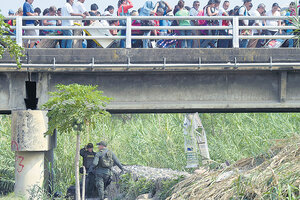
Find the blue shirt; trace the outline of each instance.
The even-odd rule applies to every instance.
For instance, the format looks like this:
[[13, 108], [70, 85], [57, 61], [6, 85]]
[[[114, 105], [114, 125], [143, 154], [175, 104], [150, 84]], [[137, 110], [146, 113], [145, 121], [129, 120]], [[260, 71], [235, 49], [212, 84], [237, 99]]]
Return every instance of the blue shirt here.
[[[30, 4], [27, 2], [26, 1], [23, 5], [23, 16], [27, 16], [27, 12], [34, 13], [33, 7], [32, 4]], [[26, 20], [26, 24], [34, 24], [34, 20]]]
[[[288, 26], [292, 26], [294, 24], [290, 21], [292, 20], [285, 20], [286, 25]], [[292, 15], [291, 16], [291, 11], [288, 11], [286, 14], [286, 16], [291, 17]], [[288, 33], [294, 32], [292, 31], [294, 30], [290, 29], [285, 31]]]
[[[162, 26], [169, 26], [169, 24], [167, 20], [159, 20], [159, 25]], [[160, 32], [164, 32], [167, 33], [167, 30], [163, 30], [165, 29], [161, 30], [160, 31]]]

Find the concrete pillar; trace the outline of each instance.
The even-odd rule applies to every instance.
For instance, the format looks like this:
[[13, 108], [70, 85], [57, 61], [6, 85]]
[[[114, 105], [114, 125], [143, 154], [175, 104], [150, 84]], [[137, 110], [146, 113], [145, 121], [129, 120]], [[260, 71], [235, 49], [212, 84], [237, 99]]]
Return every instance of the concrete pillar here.
[[[47, 111], [31, 110], [19, 110], [12, 112], [12, 131], [11, 150], [15, 152], [16, 159], [15, 166], [15, 188], [14, 190], [16, 194], [21, 195], [28, 199], [33, 189], [42, 188], [48, 189], [49, 178], [51, 177], [52, 169], [47, 166], [54, 166], [48, 162], [53, 162], [53, 150], [56, 146], [56, 135], [50, 136], [44, 136], [44, 133], [47, 131], [48, 125]], [[34, 198], [38, 200], [38, 197]]]

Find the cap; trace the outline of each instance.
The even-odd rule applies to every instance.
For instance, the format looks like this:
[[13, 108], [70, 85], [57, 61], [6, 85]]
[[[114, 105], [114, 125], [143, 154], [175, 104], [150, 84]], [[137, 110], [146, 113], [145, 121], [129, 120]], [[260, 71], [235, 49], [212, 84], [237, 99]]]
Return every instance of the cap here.
[[11, 8], [8, 13], [10, 16], [10, 14], [14, 14], [14, 12]]
[[97, 143], [97, 145], [101, 145], [106, 147], [107, 145], [108, 144], [104, 141], [100, 141], [102, 142]]
[[93, 144], [92, 143], [88, 143], [87, 146], [87, 148], [93, 148]]
[[17, 12], [19, 13], [23, 12], [23, 8], [21, 7], [20, 7]]

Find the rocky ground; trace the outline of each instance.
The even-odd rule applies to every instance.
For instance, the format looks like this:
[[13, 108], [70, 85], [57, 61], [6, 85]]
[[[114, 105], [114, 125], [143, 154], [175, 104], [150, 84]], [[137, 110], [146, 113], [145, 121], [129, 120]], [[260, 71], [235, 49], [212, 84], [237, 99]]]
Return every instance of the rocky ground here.
[[[108, 194], [109, 199], [130, 199], [135, 198], [140, 200], [145, 199], [159, 199], [159, 195], [163, 192], [164, 185], [168, 184], [174, 180], [176, 180], [180, 177], [188, 177], [190, 173], [177, 171], [169, 169], [161, 169], [142, 166], [138, 166], [134, 165], [135, 166], [124, 166], [125, 171], [125, 175], [122, 175], [120, 169], [116, 167], [113, 168], [114, 175], [112, 184], [108, 187]], [[150, 188], [151, 191], [146, 191]], [[141, 195], [143, 192], [147, 193]]]

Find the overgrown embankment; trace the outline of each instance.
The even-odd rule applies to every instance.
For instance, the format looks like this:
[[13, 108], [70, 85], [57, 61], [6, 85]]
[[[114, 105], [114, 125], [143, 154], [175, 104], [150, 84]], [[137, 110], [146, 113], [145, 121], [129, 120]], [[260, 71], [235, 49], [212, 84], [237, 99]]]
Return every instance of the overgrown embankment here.
[[300, 136], [294, 136], [296, 137], [289, 140], [283, 140], [267, 153], [258, 157], [244, 159], [225, 169], [214, 171], [203, 171], [199, 174], [195, 174], [183, 181], [177, 184], [173, 189], [173, 194], [167, 200], [187, 199], [191, 200], [208, 199], [218, 199], [222, 200], [235, 199], [247, 199], [251, 200], [270, 199], [282, 199], [295, 200], [300, 199]]

